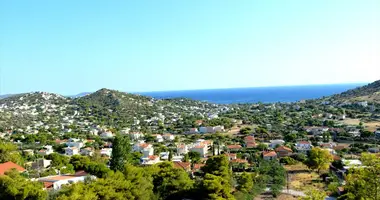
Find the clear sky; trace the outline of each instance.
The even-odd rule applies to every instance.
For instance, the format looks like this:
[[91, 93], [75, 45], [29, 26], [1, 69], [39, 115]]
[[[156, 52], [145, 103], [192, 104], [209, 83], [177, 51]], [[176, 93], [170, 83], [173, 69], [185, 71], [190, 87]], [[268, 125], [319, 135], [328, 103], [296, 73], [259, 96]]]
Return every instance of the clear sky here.
[[369, 82], [380, 79], [380, 0], [200, 0], [25, 0], [0, 0], [0, 64], [1, 94], [35, 91], [43, 91], [60, 93], [65, 95], [96, 91], [100, 87], [132, 92], [218, 88], [319, 84]]

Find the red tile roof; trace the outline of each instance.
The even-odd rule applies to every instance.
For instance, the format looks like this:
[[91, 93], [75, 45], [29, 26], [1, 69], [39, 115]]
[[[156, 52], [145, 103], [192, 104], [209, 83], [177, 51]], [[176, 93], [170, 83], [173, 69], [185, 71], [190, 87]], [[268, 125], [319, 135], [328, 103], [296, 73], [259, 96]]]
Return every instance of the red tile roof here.
[[258, 145], [254, 142], [247, 142], [246, 145], [247, 148], [254, 148]]
[[274, 151], [271, 151], [267, 152], [263, 152], [263, 156], [266, 157], [272, 157], [277, 156], [276, 152]]
[[310, 144], [310, 142], [306, 141], [301, 141], [297, 143], [301, 144]]
[[240, 145], [228, 145], [227, 148], [230, 149], [239, 149], [243, 147]]
[[74, 176], [86, 176], [89, 174], [83, 170], [75, 172]]
[[292, 149], [289, 148], [285, 146], [281, 146], [275, 149], [276, 152], [282, 151], [293, 152]]
[[158, 158], [158, 156], [153, 155], [148, 157], [150, 160], [154, 160]]
[[233, 159], [235, 160], [231, 160], [231, 162], [238, 163], [248, 163], [248, 161], [243, 159]]
[[48, 188], [46, 189], [52, 188], [54, 183], [50, 182], [43, 182], [44, 186], [44, 188]]
[[15, 169], [20, 172], [22, 172], [26, 170], [22, 167], [14, 163], [9, 161], [10, 162], [8, 162], [1, 164], [0, 165], [0, 175], [4, 175], [5, 173], [6, 172], [14, 168]]
[[146, 148], [150, 145], [146, 143], [143, 143], [138, 145], [142, 148]]
[[194, 164], [193, 170], [198, 170], [202, 168], [202, 167], [206, 165], [204, 164]]
[[191, 164], [192, 163], [186, 162], [174, 162], [174, 167], [179, 168], [181, 168], [185, 170], [190, 170]]
[[255, 142], [255, 140], [254, 136], [248, 136], [243, 139], [247, 142]]

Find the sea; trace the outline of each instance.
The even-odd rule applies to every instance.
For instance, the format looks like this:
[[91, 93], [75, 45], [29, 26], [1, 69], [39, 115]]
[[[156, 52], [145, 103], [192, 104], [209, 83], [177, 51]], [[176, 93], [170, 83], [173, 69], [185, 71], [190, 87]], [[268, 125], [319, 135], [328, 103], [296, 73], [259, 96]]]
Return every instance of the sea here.
[[292, 86], [268, 87], [237, 88], [225, 89], [186, 90], [184, 91], [173, 91], [151, 92], [138, 93], [140, 94], [160, 99], [181, 98], [186, 98], [220, 104], [256, 103], [259, 102], [265, 103], [286, 102], [294, 102], [302, 100], [313, 99], [319, 98], [336, 94], [365, 85], [365, 83], [353, 83], [349, 84], [318, 85]]

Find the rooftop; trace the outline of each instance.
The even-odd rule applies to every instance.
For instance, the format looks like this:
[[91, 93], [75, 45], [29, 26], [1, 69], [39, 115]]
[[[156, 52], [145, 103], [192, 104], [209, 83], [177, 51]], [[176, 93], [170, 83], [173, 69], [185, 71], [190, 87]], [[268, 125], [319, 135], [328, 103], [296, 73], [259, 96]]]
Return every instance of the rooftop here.
[[277, 153], [274, 151], [271, 151], [267, 152], [263, 152], [263, 156], [266, 157], [272, 157], [277, 156]]
[[17, 171], [22, 172], [26, 170], [22, 167], [14, 163], [9, 161], [10, 162], [8, 162], [1, 164], [0, 165], [0, 175], [4, 175], [5, 173], [6, 172], [12, 169], [16, 169]]

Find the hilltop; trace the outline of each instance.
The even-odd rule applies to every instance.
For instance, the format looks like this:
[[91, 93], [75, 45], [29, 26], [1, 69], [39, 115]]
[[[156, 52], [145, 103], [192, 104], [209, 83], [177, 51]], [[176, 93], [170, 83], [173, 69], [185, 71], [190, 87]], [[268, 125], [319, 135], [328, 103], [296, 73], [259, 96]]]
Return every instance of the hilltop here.
[[18, 129], [23, 132], [32, 133], [41, 128], [48, 129], [69, 130], [71, 126], [87, 132], [93, 127], [99, 126], [113, 127], [119, 129], [127, 127], [138, 130], [141, 126], [146, 127], [157, 127], [161, 124], [168, 126], [175, 124], [183, 119], [190, 118], [204, 118], [211, 114], [217, 114], [226, 110], [226, 106], [213, 104], [185, 99], [155, 99], [150, 97], [122, 92], [108, 89], [102, 89], [82, 97], [74, 98], [65, 97], [57, 94], [42, 92], [38, 92], [14, 95], [8, 98], [0, 99], [0, 128], [7, 129]]
[[367, 85], [350, 90], [347, 91], [340, 94], [334, 95], [333, 98], [337, 100], [341, 100], [358, 101], [364, 101], [375, 102], [380, 103], [380, 80], [378, 80], [374, 82]]

